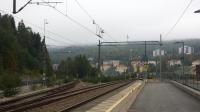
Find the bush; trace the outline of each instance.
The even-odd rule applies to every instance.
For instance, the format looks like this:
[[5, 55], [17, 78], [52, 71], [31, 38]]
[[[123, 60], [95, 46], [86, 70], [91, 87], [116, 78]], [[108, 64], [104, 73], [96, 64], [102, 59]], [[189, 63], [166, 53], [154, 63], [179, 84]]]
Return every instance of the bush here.
[[18, 74], [14, 73], [2, 73], [4, 74], [0, 75], [0, 89], [3, 90], [4, 96], [9, 97], [7, 96], [12, 96], [16, 94], [17, 94], [18, 90], [17, 91], [17, 87], [19, 87], [21, 83], [21, 79], [20, 79]]
[[67, 83], [73, 81], [73, 79], [71, 78], [65, 78], [64, 81], [64, 83]]
[[99, 82], [99, 79], [95, 77], [90, 77], [88, 78], [83, 78], [82, 80], [85, 82], [94, 83], [95, 84]]

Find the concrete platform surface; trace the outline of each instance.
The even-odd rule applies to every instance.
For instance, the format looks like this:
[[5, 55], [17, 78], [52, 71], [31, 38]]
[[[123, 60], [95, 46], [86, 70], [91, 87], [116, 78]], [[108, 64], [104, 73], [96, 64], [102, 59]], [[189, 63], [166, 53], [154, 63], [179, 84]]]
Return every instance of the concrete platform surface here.
[[[142, 81], [137, 81], [135, 82], [130, 86], [117, 94], [111, 97], [100, 103], [94, 107], [88, 110], [87, 112], [121, 112], [125, 110], [129, 109], [124, 106], [128, 106], [128, 103], [126, 102], [130, 102], [131, 99], [130, 99], [133, 94], [137, 92], [136, 91], [140, 88], [138, 87], [141, 87], [143, 83]], [[131, 104], [131, 103], [129, 104], [130, 106]]]
[[196, 99], [187, 93], [177, 88], [171, 84], [166, 82], [150, 82], [148, 83], [147, 83], [141, 92], [138, 96], [135, 102], [135, 103], [132, 104], [128, 111], [129, 112], [200, 112], [200, 101], [197, 99]]

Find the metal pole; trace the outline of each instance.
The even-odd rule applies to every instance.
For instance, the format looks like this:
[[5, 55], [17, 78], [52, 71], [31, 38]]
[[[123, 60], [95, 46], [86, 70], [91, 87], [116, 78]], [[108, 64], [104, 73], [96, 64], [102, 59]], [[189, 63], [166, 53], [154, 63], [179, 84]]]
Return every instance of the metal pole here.
[[157, 68], [158, 69], [157, 67], [159, 66], [157, 66], [158, 62], [157, 63], [158, 60], [156, 56], [156, 78], [158, 73], [158, 72]]
[[145, 61], [144, 59], [145, 63], [147, 60], [147, 56], [146, 53], [147, 55], [146, 50], [146, 40], [145, 42]]
[[16, 14], [16, 0], [13, 0], [13, 14]]
[[126, 74], [127, 72], [124, 68], [124, 77], [126, 81]]
[[46, 73], [45, 75], [46, 65], [45, 67], [46, 63], [46, 58], [45, 45], [45, 38], [46, 36], [45, 31], [45, 27], [47, 23], [45, 19], [44, 20], [44, 41], [43, 45], [44, 43], [43, 48], [44, 57], [42, 58], [44, 58], [43, 61], [44, 65], [43, 66], [43, 79], [44, 83], [43, 81], [44, 86], [46, 86]]
[[173, 62], [173, 72], [172, 77], [174, 80], [178, 80], [176, 78], [178, 77], [174, 76], [175, 74], [174, 69], [175, 71], [175, 58], [174, 51], [175, 53], [174, 48], [173, 46], [173, 58], [172, 56]]
[[[147, 47], [146, 43], [148, 42], [144, 41], [145, 43], [145, 50], [144, 63], [145, 67], [148, 63], [147, 54], [146, 45]], [[145, 79], [146, 78], [147, 78], [148, 73], [146, 69]]]
[[101, 75], [100, 71], [101, 73], [100, 66], [100, 62], [101, 64], [100, 60], [100, 56], [101, 50], [100, 52], [101, 48], [100, 50], [101, 46], [101, 43], [99, 39], [98, 50], [98, 73], [99, 83], [101, 83]]
[[159, 52], [160, 58], [160, 78], [162, 81], [162, 73], [161, 75], [162, 71], [162, 64], [161, 60], [162, 62], [161, 53], [162, 40], [162, 35], [160, 33], [160, 48]]
[[45, 30], [46, 20], [44, 18], [44, 39], [45, 37]]
[[184, 74], [184, 42], [182, 42], [183, 47], [182, 52], [182, 76], [184, 76], [185, 80], [185, 85], [186, 83], [186, 76]]

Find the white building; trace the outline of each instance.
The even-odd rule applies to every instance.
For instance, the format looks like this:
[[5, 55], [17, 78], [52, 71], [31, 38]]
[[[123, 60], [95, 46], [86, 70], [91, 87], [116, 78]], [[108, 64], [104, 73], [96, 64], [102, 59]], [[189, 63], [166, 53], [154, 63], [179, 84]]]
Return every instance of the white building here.
[[112, 65], [112, 61], [103, 61], [103, 65], [106, 64], [104, 65], [109, 65], [107, 64]]
[[168, 62], [170, 66], [178, 65], [182, 65], [181, 60], [173, 59], [171, 60], [168, 61]]
[[104, 72], [111, 68], [113, 66], [110, 64], [103, 64], [101, 70]]
[[106, 61], [103, 61], [103, 66], [102, 64], [101, 70], [105, 72], [106, 71], [112, 67], [118, 67], [120, 65], [120, 61], [118, 60], [110, 60]]
[[192, 62], [192, 66], [195, 67], [196, 65], [200, 65], [200, 60], [196, 60]]
[[121, 74], [127, 71], [127, 67], [128, 66], [124, 65], [121, 64], [117, 66], [116, 71], [120, 73]]
[[112, 60], [112, 64], [114, 68], [115, 67], [119, 66], [120, 62], [119, 60]]
[[[153, 50], [153, 57], [160, 56], [160, 49], [155, 49], [157, 50]], [[161, 55], [162, 57], [165, 53], [165, 51], [163, 50], [161, 50]]]
[[132, 61], [131, 62], [132, 67], [133, 66], [139, 64], [141, 62], [138, 60], [134, 60]]
[[[193, 54], [194, 52], [194, 48], [186, 45], [184, 46], [184, 53], [187, 54]], [[178, 50], [179, 54], [182, 54], [183, 48], [183, 47], [179, 47]]]
[[118, 60], [107, 60], [109, 61], [104, 61], [103, 64], [108, 64], [114, 66], [112, 67], [117, 67], [120, 63], [120, 61]]
[[89, 61], [94, 61], [94, 58], [93, 57], [89, 57], [88, 60]]
[[156, 61], [150, 60], [149, 59], [148, 64], [151, 64], [156, 65]]

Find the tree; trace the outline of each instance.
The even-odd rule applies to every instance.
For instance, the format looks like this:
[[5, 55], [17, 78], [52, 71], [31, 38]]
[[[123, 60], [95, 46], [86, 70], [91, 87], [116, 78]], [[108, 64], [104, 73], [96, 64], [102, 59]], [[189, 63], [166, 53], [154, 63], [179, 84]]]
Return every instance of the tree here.
[[67, 58], [66, 60], [62, 60], [59, 65], [58, 68], [58, 72], [57, 72], [59, 77], [66, 78], [66, 77], [71, 78], [79, 78], [83, 79], [84, 78], [95, 77], [97, 73], [97, 69], [96, 68], [92, 68], [89, 62], [86, 57], [87, 56], [81, 55], [79, 55], [74, 58], [75, 59]]
[[[15, 21], [13, 17], [9, 15], [3, 15], [2, 17], [0, 13], [0, 76], [2, 75], [2, 77], [9, 81], [15, 82], [14, 80], [18, 81], [18, 79], [16, 78], [11, 78], [11, 76], [15, 77], [14, 74], [19, 74], [21, 75], [17, 75], [20, 79], [24, 76], [36, 75], [41, 74], [43, 73], [43, 69], [45, 66], [45, 72], [50, 80], [53, 75], [53, 71], [52, 69], [51, 62], [46, 46], [45, 41], [41, 42], [41, 36], [37, 33], [33, 32], [30, 27], [25, 26], [24, 21], [20, 21], [16, 29]], [[6, 85], [4, 81], [0, 81], [0, 85]], [[4, 74], [8, 75], [8, 79], [5, 78], [6, 76], [1, 74]], [[6, 87], [10, 87], [8, 86], [5, 86], [2, 88]], [[10, 85], [14, 85], [16, 84], [12, 84]]]
[[149, 64], [148, 66], [148, 70], [146, 71], [151, 72], [155, 72], [156, 70], [156, 66], [152, 64]]
[[17, 93], [17, 89], [16, 88], [20, 86], [21, 82], [21, 81], [18, 75], [16, 74], [11, 73], [7, 72], [5, 72], [1, 75], [0, 76], [0, 89], [4, 91], [4, 96], [11, 96], [16, 94]]
[[76, 69], [78, 76], [78, 78], [88, 77], [90, 75], [91, 67], [90, 63], [89, 62], [86, 57], [87, 56], [81, 55], [77, 56], [75, 58], [75, 63]]

